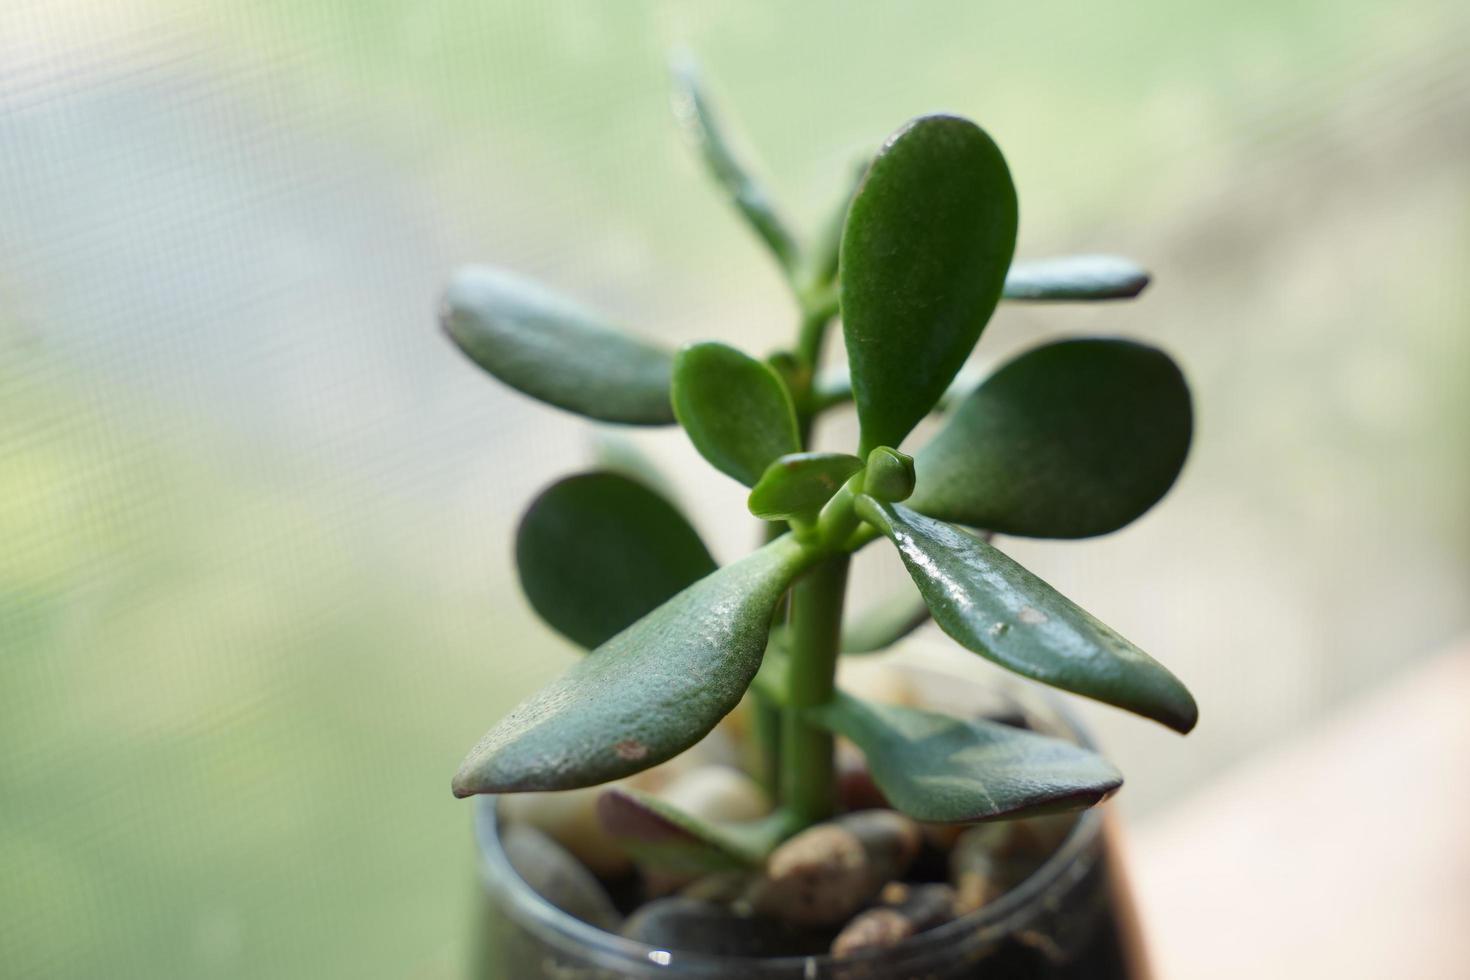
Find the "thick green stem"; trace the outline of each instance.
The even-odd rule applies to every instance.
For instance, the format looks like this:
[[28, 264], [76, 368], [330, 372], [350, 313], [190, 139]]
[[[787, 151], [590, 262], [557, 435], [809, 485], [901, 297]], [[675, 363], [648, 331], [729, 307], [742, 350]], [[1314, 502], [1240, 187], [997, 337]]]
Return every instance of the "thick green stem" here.
[[759, 752], [759, 780], [773, 798], [779, 794], [781, 763], [780, 755], [781, 727], [784, 723], [782, 711], [777, 705], [768, 699], [758, 697], [753, 699], [752, 714], [755, 739]]
[[812, 568], [794, 585], [791, 595], [789, 684], [784, 712], [780, 770], [781, 801], [804, 825], [830, 818], [836, 809], [836, 791], [832, 735], [804, 721], [802, 710], [824, 704], [833, 697], [849, 556], [837, 553]]

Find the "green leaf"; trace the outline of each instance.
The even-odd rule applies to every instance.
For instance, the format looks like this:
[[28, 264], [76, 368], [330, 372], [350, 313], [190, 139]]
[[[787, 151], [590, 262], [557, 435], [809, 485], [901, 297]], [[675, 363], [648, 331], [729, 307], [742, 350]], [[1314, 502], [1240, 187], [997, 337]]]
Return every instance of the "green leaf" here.
[[457, 272], [446, 289], [441, 306], [441, 322], [449, 337], [479, 366], [512, 388], [548, 403], [591, 418], [617, 423], [659, 425], [675, 421], [669, 399], [672, 353], [661, 347], [625, 334], [596, 315], [535, 282], [501, 269], [471, 266]]
[[1125, 339], [1087, 338], [1050, 343], [1024, 353], [1001, 367], [964, 400], [943, 430], [917, 454], [917, 488], [908, 505], [927, 515], [1011, 535], [1052, 538], [1088, 537], [1118, 530], [1145, 512], [1168, 491], [1183, 466], [1191, 440], [1192, 414], [1189, 390], [1179, 369], [1163, 351]]
[[770, 521], [809, 518], [816, 514], [852, 474], [863, 468], [863, 462], [850, 454], [803, 452], [783, 455], [769, 465], [748, 496], [748, 508], [755, 517]]
[[1077, 255], [1013, 263], [1006, 277], [1003, 296], [1008, 300], [1039, 301], [1062, 301], [1125, 299], [1138, 296], [1150, 282], [1150, 273], [1128, 259], [1109, 255]]
[[930, 619], [930, 612], [922, 595], [906, 588], [901, 592], [869, 606], [850, 623], [844, 623], [841, 640], [841, 651], [850, 654], [874, 653], [885, 650], [917, 629]]
[[1098, 755], [1071, 743], [991, 721], [964, 721], [937, 713], [911, 708], [868, 703], [839, 692], [832, 702], [807, 712], [814, 722], [853, 741], [864, 753], [874, 781], [894, 808], [920, 821], [942, 823], [969, 822], [1003, 817], [1012, 818], [1090, 807], [1111, 795], [1123, 782], [1118, 770]]
[[550, 486], [535, 499], [519, 525], [515, 547], [522, 588], [533, 607], [549, 625], [583, 647], [594, 649], [687, 587], [714, 571], [717, 565], [695, 531], [678, 509], [646, 485], [613, 472], [593, 472], [570, 476]]
[[675, 415], [700, 453], [715, 467], [749, 487], [758, 482], [768, 466], [780, 456], [798, 451], [800, 447], [796, 418], [791, 395], [773, 368], [725, 344], [699, 343], [683, 348], [675, 359], [672, 399]]
[[455, 795], [578, 788], [614, 780], [657, 765], [693, 745], [739, 702], [760, 664], [775, 607], [790, 582], [813, 560], [788, 534], [697, 582], [592, 652], [502, 720], [473, 748], [452, 781]]
[[867, 458], [862, 486], [862, 491], [877, 499], [890, 502], [896, 502], [908, 499], [914, 491], [916, 478], [915, 467], [913, 458], [890, 447], [881, 446], [874, 449]]
[[622, 786], [608, 788], [598, 797], [597, 810], [600, 823], [639, 863], [667, 870], [686, 872], [708, 872], [757, 868], [791, 828], [789, 815], [779, 812], [758, 821], [719, 823], [704, 820], [650, 794]]
[[998, 301], [1015, 246], [1018, 216], [1015, 190], [1001, 152], [986, 133], [970, 121], [945, 115], [915, 119], [891, 138], [879, 154], [851, 204], [840, 255], [841, 309], [854, 395], [861, 424], [861, 457], [878, 445], [897, 447], [936, 403], [971, 352]]
[[965, 647], [1022, 676], [1148, 717], [1181, 732], [1188, 732], [1197, 721], [1197, 706], [1185, 686], [1159, 663], [997, 549], [959, 529], [898, 506], [860, 496], [856, 511], [893, 541], [940, 628]]
[[767, 191], [752, 175], [731, 148], [707, 96], [696, 64], [687, 56], [675, 57], [671, 67], [674, 86], [673, 107], [675, 117], [693, 145], [697, 148], [711, 173], [749, 224], [770, 249], [783, 269], [790, 275], [798, 263], [798, 249], [795, 239], [778, 213]]

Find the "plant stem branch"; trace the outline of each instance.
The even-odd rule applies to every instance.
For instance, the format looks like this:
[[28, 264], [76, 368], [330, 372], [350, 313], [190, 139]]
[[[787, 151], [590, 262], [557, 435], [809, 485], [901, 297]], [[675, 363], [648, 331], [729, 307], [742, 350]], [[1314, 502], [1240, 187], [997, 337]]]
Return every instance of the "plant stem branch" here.
[[828, 819], [836, 810], [836, 792], [832, 735], [804, 721], [802, 710], [827, 703], [833, 696], [849, 558], [846, 554], [836, 554], [815, 565], [794, 586], [791, 593], [789, 686], [781, 739], [780, 794], [782, 803], [805, 825]]
[[832, 301], [824, 297], [805, 309], [802, 316], [796, 352], [798, 359], [814, 374], [819, 365], [827, 328], [836, 312], [835, 297]]

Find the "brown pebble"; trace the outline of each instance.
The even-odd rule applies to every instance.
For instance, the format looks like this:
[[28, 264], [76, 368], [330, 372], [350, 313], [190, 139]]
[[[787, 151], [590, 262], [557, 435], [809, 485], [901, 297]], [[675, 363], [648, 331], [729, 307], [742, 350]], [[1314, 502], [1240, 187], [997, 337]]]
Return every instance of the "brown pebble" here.
[[895, 906], [900, 905], [907, 900], [912, 888], [905, 882], [891, 881], [883, 886], [878, 899], [885, 905]]
[[897, 910], [890, 908], [878, 908], [869, 910], [854, 918], [833, 941], [830, 951], [836, 958], [845, 958], [865, 950], [891, 948], [914, 934], [910, 924]]
[[915, 821], [893, 811], [875, 810], [849, 814], [800, 832], [776, 849], [767, 860], [766, 875], [752, 890], [752, 905], [760, 912], [802, 925], [834, 925], [843, 921], [872, 900], [884, 885], [904, 874], [921, 847], [922, 835]]
[[755, 820], [767, 815], [771, 808], [770, 800], [755, 780], [741, 770], [726, 765], [709, 765], [690, 769], [677, 775], [654, 795], [688, 814], [708, 821], [735, 822]]
[[883, 884], [900, 877], [907, 871], [923, 844], [923, 834], [917, 822], [895, 811], [875, 809], [846, 814], [834, 821], [855, 835], [861, 842], [870, 864], [870, 873], [874, 879], [872, 888], [875, 892]]
[[836, 824], [823, 824], [811, 828], [793, 837], [774, 851], [767, 862], [767, 875], [754, 889], [751, 902], [758, 911], [790, 922], [811, 925], [834, 924], [848, 917], [870, 898], [868, 860], [859, 837]]
[[871, 909], [856, 916], [838, 935], [832, 943], [831, 952], [836, 958], [845, 958], [865, 950], [890, 948], [917, 934], [952, 920], [957, 912], [956, 892], [951, 887], [941, 884], [931, 884], [909, 888], [901, 905]]

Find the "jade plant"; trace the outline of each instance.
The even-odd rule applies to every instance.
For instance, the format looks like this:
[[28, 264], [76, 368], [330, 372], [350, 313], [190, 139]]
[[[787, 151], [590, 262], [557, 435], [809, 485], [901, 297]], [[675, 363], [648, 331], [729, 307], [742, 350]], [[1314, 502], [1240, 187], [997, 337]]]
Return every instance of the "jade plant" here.
[[[671, 350], [511, 272], [479, 267], [459, 271], [444, 294], [442, 327], [478, 366], [522, 394], [607, 424], [680, 427], [707, 463], [749, 488], [748, 511], [765, 524], [764, 545], [721, 568], [689, 521], [653, 482], [607, 468], [566, 477], [537, 496], [519, 525], [514, 554], [528, 601], [552, 628], [589, 652], [560, 677], [498, 722], [471, 751], [452, 782], [456, 796], [576, 789], [620, 780], [669, 760], [699, 742], [745, 699], [774, 814], [744, 824], [694, 815], [629, 786], [607, 791], [600, 811], [642, 861], [703, 869], [757, 864], [787, 836], [835, 815], [834, 736], [848, 738], [863, 754], [873, 782], [893, 808], [921, 822], [966, 823], [1083, 808], [1109, 797], [1122, 783], [1116, 768], [1088, 749], [1011, 724], [859, 699], [837, 688], [838, 657], [886, 649], [929, 618], [962, 647], [1016, 674], [1189, 732], [1198, 717], [1193, 697], [1170, 671], [994, 546], [994, 535], [1075, 540], [1117, 531], [1160, 501], [1182, 468], [1192, 436], [1191, 400], [1183, 375], [1165, 352], [1132, 340], [1098, 335], [1040, 343], [970, 385], [956, 380], [1000, 302], [1109, 300], [1137, 296], [1149, 279], [1133, 262], [1101, 255], [1014, 262], [1019, 205], [1007, 164], [993, 139], [975, 123], [952, 115], [926, 115], [904, 124], [870, 161], [823, 233], [802, 242], [726, 141], [694, 71], [677, 71], [676, 113], [721, 187], [773, 257], [799, 308], [790, 345], [761, 356], [715, 340]], [[846, 606], [849, 559], [872, 543], [897, 549], [914, 589], [864, 611]], [[853, 406], [860, 434], [851, 452], [812, 451], [813, 431], [824, 415]], [[847, 371], [823, 374], [820, 364], [831, 326], [840, 321]], [[908, 446], [916, 425], [937, 415], [937, 433], [921, 447]]]

